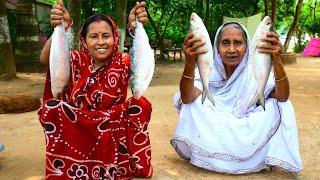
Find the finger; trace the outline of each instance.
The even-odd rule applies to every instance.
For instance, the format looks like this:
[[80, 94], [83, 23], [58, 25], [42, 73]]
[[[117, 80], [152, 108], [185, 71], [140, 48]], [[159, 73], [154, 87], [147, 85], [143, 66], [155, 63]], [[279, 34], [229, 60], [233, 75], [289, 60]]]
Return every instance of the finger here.
[[50, 21], [52, 26], [54, 27], [62, 23], [62, 21], [60, 20], [52, 20]]
[[267, 49], [271, 50], [275, 50], [276, 48], [276, 46], [269, 44], [262, 44], [264, 45], [260, 45], [256, 47], [260, 50], [269, 50]]
[[141, 1], [143, 2], [140, 2], [140, 5], [144, 7], [146, 6], [146, 2], [145, 1]]
[[147, 17], [142, 17], [138, 19], [140, 20], [139, 21], [143, 24], [145, 24], [149, 21]]
[[56, 9], [51, 9], [51, 14], [63, 16], [63, 12], [62, 9], [58, 9], [54, 8]]
[[196, 56], [207, 53], [209, 51], [205, 50], [199, 50], [191, 52], [190, 53], [191, 56]]
[[276, 51], [275, 50], [265, 49], [259, 49], [258, 52], [261, 53], [270, 54], [271, 55], [276, 53]]
[[187, 41], [190, 39], [194, 36], [193, 32], [192, 32], [188, 33], [188, 34], [185, 38], [183, 44], [186, 45]]
[[278, 41], [279, 39], [278, 33], [277, 35], [275, 32], [274, 32], [268, 32], [267, 35], [269, 37], [273, 37], [277, 39]]
[[136, 26], [136, 22], [134, 21], [133, 20], [130, 24], [130, 26], [134, 28]]
[[187, 41], [187, 44], [186, 42], [187, 47], [191, 47], [196, 43], [201, 41], [201, 39], [199, 38], [195, 38], [193, 37]]
[[137, 15], [139, 19], [140, 18], [147, 17], [147, 12], [143, 12], [141, 13], [140, 13]]
[[133, 14], [134, 15], [137, 9], [139, 4], [141, 3], [137, 2], [136, 2], [135, 6], [131, 9], [130, 14]]
[[52, 14], [50, 17], [51, 20], [60, 20], [60, 22], [63, 18], [63, 16]]
[[201, 40], [199, 41], [197, 41], [193, 43], [191, 48], [194, 52], [195, 51], [199, 48], [204, 46], [205, 44], [205, 42]]
[[280, 45], [281, 44], [279, 40], [275, 37], [271, 37], [267, 36], [266, 38], [261, 38], [261, 41], [273, 44], [274, 45]]
[[146, 10], [144, 7], [138, 7], [140, 8], [136, 9], [135, 13], [136, 11], [136, 14], [139, 14], [147, 11]]

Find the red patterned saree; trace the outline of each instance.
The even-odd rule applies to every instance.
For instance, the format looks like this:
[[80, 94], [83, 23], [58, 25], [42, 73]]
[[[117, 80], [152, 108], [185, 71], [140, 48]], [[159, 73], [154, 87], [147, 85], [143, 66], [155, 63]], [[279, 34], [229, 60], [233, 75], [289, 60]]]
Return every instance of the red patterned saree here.
[[118, 34], [116, 26], [113, 24], [115, 42], [111, 56], [107, 64], [93, 71], [93, 61], [86, 50], [76, 51], [71, 51], [71, 73], [69, 82], [58, 100], [52, 97], [49, 73], [47, 75], [44, 93], [43, 104], [39, 112], [39, 120], [45, 131], [46, 145], [46, 179], [71, 179], [78, 180], [129, 179], [133, 177], [151, 177], [152, 173], [151, 158], [151, 148], [147, 128], [151, 115], [151, 104], [143, 97], [137, 100], [131, 98], [126, 101], [127, 95], [128, 82], [130, 75], [130, 60], [128, 55], [117, 53], [118, 41]]

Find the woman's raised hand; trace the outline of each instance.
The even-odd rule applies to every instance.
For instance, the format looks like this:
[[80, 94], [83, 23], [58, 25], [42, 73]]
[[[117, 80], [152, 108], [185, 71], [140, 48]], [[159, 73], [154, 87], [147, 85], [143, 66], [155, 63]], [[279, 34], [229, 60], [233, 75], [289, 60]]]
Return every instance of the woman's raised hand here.
[[51, 10], [50, 22], [53, 28], [60, 24], [61, 24], [63, 20], [64, 22], [65, 29], [68, 29], [72, 24], [72, 20], [70, 15], [66, 8], [64, 7], [63, 2], [62, 0], [59, 0], [57, 4], [54, 4]]
[[143, 2], [136, 2], [135, 6], [134, 6], [130, 12], [128, 19], [128, 29], [130, 32], [135, 29], [136, 25], [136, 16], [142, 24], [146, 24], [148, 22], [148, 18], [147, 13], [145, 6], [146, 6], [146, 2], [142, 1]]
[[195, 64], [198, 56], [207, 52], [208, 51], [201, 48], [199, 48], [205, 45], [205, 41], [200, 38], [198, 38], [194, 37], [194, 35], [191, 31], [186, 37], [183, 44], [183, 50], [185, 54], [186, 59], [186, 63], [190, 63]]

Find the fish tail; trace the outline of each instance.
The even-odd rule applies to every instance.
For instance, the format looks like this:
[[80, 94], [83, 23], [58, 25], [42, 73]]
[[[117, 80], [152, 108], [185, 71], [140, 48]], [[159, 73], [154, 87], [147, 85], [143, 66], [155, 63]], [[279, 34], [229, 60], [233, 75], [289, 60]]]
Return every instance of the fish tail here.
[[259, 102], [263, 108], [265, 112], [265, 101], [264, 94], [260, 94], [262, 95], [259, 95]]
[[248, 109], [253, 106], [255, 105], [258, 100], [258, 96], [256, 94], [251, 100], [248, 105]]
[[202, 95], [201, 101], [202, 103], [203, 104], [206, 98], [206, 94], [203, 90]]
[[212, 95], [207, 88], [203, 87], [202, 100], [202, 105], [204, 102], [206, 97], [208, 97], [208, 98], [212, 104], [214, 106], [215, 106], [215, 102]]
[[213, 106], [215, 106], [215, 102], [213, 98], [211, 93], [209, 91], [207, 95], [209, 99]]

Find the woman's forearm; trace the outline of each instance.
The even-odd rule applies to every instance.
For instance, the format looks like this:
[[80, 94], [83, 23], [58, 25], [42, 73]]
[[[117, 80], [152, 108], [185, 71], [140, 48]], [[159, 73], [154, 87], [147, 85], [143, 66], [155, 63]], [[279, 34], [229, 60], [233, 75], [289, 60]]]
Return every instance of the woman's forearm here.
[[184, 104], [187, 104], [193, 102], [197, 96], [199, 90], [196, 90], [198, 89], [194, 87], [194, 75], [195, 63], [186, 62], [185, 67], [181, 78], [180, 85], [181, 99]]
[[49, 63], [50, 50], [51, 46], [51, 37], [50, 37], [45, 44], [42, 50], [41, 51], [40, 58], [40, 62], [46, 65], [50, 64]]
[[279, 60], [278, 61], [274, 61], [273, 67], [274, 69], [275, 81], [275, 85], [274, 98], [278, 99], [280, 101], [285, 101], [289, 98], [290, 92], [289, 82], [285, 71], [282, 63], [279, 56]]

